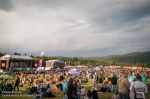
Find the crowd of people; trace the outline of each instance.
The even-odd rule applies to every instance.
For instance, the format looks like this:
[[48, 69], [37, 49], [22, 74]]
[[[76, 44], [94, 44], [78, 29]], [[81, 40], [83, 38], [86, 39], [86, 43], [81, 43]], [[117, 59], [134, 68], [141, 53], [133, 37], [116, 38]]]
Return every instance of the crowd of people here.
[[[13, 76], [17, 80], [14, 82], [7, 80], [1, 80], [0, 83], [0, 91], [16, 91], [16, 86], [19, 92], [19, 87], [25, 86], [26, 84], [26, 93], [31, 94], [35, 93], [38, 94], [36, 98], [52, 97], [56, 97], [53, 93], [52, 89], [51, 84], [56, 84], [57, 90], [62, 91], [63, 91], [64, 95], [63, 98], [66, 99], [80, 99], [80, 97], [84, 97], [84, 99], [98, 99], [101, 97], [98, 97], [98, 93], [104, 93], [113, 92], [114, 94], [111, 99], [146, 99], [146, 98], [145, 94], [148, 92], [147, 85], [144, 83], [142, 81], [141, 75], [145, 76], [149, 81], [150, 76], [150, 72], [146, 70], [137, 70], [118, 68], [113, 69], [111, 68], [102, 68], [99, 70], [92, 70], [88, 71], [89, 68], [80, 68], [81, 72], [80, 71], [80, 75], [76, 76], [70, 75], [68, 71], [53, 71], [55, 70], [42, 74], [37, 74], [29, 75], [24, 72], [15, 73], [10, 76]], [[132, 75], [132, 76], [135, 76], [134, 82], [130, 82], [128, 81], [128, 77]], [[91, 84], [91, 89], [86, 90], [85, 85], [87, 83]], [[66, 84], [64, 89], [64, 86], [65, 82]], [[33, 87], [28, 87], [28, 86], [32, 86]], [[38, 79], [41, 78], [43, 79]]]

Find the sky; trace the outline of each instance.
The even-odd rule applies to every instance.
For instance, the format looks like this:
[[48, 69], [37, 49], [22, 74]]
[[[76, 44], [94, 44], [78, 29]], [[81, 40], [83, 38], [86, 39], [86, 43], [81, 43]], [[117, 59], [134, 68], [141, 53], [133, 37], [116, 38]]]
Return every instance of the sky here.
[[118, 54], [123, 54], [133, 52], [139, 52], [150, 51], [150, 0], [0, 0], [0, 52], [10, 54], [17, 52], [22, 54], [26, 53], [28, 55], [39, 55], [42, 53], [47, 56], [78, 56], [82, 57], [93, 56], [104, 56]]

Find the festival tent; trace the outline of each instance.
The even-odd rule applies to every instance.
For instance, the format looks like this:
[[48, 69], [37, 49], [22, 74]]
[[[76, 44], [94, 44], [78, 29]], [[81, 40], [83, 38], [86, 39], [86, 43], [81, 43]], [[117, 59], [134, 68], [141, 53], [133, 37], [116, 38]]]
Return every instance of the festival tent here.
[[7, 70], [9, 68], [10, 71], [9, 70], [9, 74], [11, 72], [18, 71], [26, 71], [31, 70], [34, 66], [34, 59], [28, 56], [14, 55], [5, 55], [1, 57], [0, 58], [0, 68], [3, 70]]
[[62, 69], [58, 67], [58, 68], [55, 69], [58, 71], [60, 71]]
[[58, 70], [62, 69], [58, 67], [57, 70]]
[[80, 74], [80, 72], [71, 72], [70, 75], [73, 76], [79, 76]]
[[113, 69], [120, 68], [122, 67], [120, 66], [109, 66], [109, 68]]
[[81, 72], [78, 68], [74, 68], [70, 70], [68, 71], [70, 72]]
[[142, 69], [142, 67], [132, 66], [125, 66], [122, 68], [127, 69]]
[[93, 68], [89, 68], [88, 71], [91, 72], [95, 70]]
[[68, 73], [73, 76], [79, 76], [81, 71], [77, 68], [72, 68], [74, 69], [69, 70]]
[[100, 70], [100, 67], [96, 67], [93, 69], [97, 70]]

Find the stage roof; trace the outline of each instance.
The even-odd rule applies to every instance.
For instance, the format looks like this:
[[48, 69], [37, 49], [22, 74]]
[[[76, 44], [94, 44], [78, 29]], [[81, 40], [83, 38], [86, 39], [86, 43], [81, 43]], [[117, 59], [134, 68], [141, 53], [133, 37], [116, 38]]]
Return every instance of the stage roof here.
[[0, 59], [2, 60], [6, 60], [10, 59], [15, 60], [32, 60], [34, 59], [28, 56], [24, 56], [16, 55], [4, 55], [6, 56], [2, 56]]

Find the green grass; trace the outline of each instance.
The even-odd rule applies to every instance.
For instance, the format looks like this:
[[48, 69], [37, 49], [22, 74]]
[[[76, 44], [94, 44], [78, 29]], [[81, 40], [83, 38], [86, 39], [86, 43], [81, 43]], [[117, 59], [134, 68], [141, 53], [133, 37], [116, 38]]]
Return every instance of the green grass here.
[[[102, 99], [108, 99], [109, 96], [111, 98], [114, 93], [98, 93], [99, 98]], [[33, 99], [33, 97], [4, 97], [0, 96], [0, 99]], [[59, 94], [55, 94], [56, 96], [56, 98], [49, 98], [52, 99], [62, 99], [63, 95], [63, 93], [61, 92], [57, 93]], [[146, 99], [150, 99], [150, 93], [149, 91], [147, 95], [146, 94]], [[85, 87], [87, 90], [92, 88], [90, 87], [92, 86], [85, 86]], [[23, 90], [24, 91], [20, 90], [24, 93], [26, 92]], [[43, 98], [46, 99], [50, 99], [48, 98]], [[81, 99], [83, 98], [82, 96]], [[150, 91], [150, 87], [149, 90]], [[38, 97], [38, 99], [39, 99], [39, 98]]]
[[[111, 99], [111, 98], [114, 93], [113, 93], [107, 92], [109, 93], [98, 93], [99, 98], [102, 99], [108, 99], [109, 96], [110, 98]], [[9, 97], [4, 97], [1, 95], [0, 94], [0, 99], [33, 99], [33, 97], [11, 97], [13, 96]], [[56, 94], [53, 92], [54, 95], [56, 95], [56, 98], [43, 98], [46, 99], [62, 99], [63, 97], [63, 92], [59, 91], [59, 92], [60, 93]], [[19, 88], [22, 93], [20, 94], [25, 94], [25, 91], [26, 87], [30, 87], [28, 86], [24, 87], [26, 86], [22, 87], [19, 87]], [[91, 88], [91, 84], [87, 83], [85, 85], [84, 83], [84, 88], [85, 86], [86, 90], [90, 90]], [[146, 99], [150, 99], [150, 87], [148, 87], [148, 94], [146, 94]], [[51, 84], [51, 86], [57, 86], [55, 84]], [[39, 78], [42, 79], [42, 77]], [[83, 97], [80, 98], [83, 99]], [[48, 83], [47, 81], [46, 83]], [[38, 99], [40, 99], [39, 97]]]

